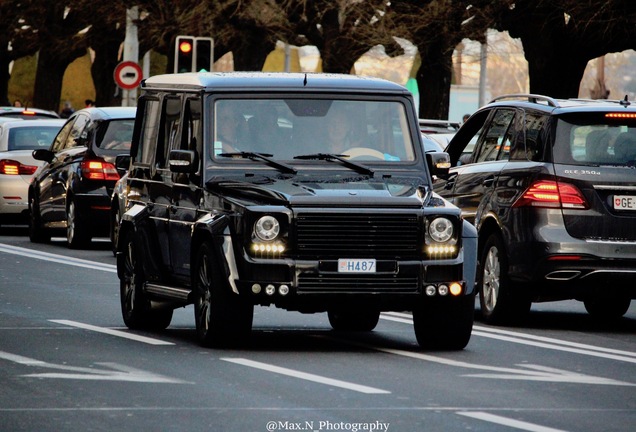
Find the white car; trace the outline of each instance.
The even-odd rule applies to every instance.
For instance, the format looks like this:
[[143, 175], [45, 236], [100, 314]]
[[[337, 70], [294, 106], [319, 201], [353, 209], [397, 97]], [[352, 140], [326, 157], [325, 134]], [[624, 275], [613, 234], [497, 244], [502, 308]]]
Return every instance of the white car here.
[[65, 122], [65, 119], [36, 119], [27, 121], [13, 118], [14, 119], [0, 121], [0, 222], [26, 222], [28, 209], [28, 188], [33, 175], [42, 162], [34, 159], [32, 155], [33, 150], [49, 148], [54, 138]]

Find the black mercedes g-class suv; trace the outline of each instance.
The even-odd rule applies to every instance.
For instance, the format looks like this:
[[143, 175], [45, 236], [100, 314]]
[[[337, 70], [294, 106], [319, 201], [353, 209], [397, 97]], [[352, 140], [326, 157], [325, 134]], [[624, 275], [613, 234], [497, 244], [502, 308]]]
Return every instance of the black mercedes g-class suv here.
[[126, 208], [120, 220], [117, 253], [123, 319], [128, 328], [167, 328], [175, 308], [193, 304], [197, 334], [203, 346], [246, 341], [251, 333], [254, 304], [307, 313], [326, 312], [334, 330], [369, 331], [376, 327], [381, 311], [412, 311], [417, 342], [424, 348], [462, 349], [468, 344], [473, 326], [477, 243], [475, 227], [462, 220], [460, 210], [432, 192], [431, 175], [445, 170], [446, 153], [424, 154], [412, 96], [404, 87], [387, 81], [345, 75], [264, 73], [188, 73], [152, 77], [142, 82], [126, 189]]

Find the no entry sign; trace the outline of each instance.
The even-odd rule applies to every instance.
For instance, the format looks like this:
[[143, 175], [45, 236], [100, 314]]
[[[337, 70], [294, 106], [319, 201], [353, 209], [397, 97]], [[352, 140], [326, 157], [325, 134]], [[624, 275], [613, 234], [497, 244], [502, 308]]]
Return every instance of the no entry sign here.
[[125, 90], [130, 90], [136, 88], [140, 83], [142, 79], [142, 71], [140, 67], [137, 63], [130, 61], [124, 61], [117, 65], [114, 71], [114, 80], [119, 87]]

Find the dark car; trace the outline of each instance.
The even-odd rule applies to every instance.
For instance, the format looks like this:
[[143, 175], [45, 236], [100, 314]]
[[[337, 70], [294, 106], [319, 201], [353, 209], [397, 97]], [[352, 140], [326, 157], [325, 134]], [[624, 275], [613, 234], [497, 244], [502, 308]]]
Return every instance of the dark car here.
[[69, 248], [84, 248], [94, 236], [109, 236], [110, 199], [115, 185], [120, 176], [114, 164], [117, 156], [123, 154], [129, 154], [134, 123], [136, 107], [102, 107], [81, 109], [73, 113], [57, 135], [49, 149], [36, 150], [32, 153], [35, 158], [46, 162], [35, 174], [29, 192], [30, 227], [29, 232], [31, 241], [38, 242], [49, 241], [53, 233], [65, 231]]
[[123, 320], [129, 328], [166, 328], [171, 322], [173, 309], [193, 303], [197, 336], [203, 345], [246, 342], [251, 331], [254, 305], [271, 306], [306, 313], [326, 312], [335, 331], [372, 331], [383, 311], [412, 311], [416, 338], [421, 346], [462, 349], [470, 339], [474, 313], [474, 274], [476, 270], [476, 230], [461, 218], [460, 210], [432, 192], [431, 173], [446, 172], [436, 165], [449, 156], [445, 153], [424, 154], [412, 94], [402, 86], [382, 80], [330, 74], [188, 73], [150, 77], [142, 83], [128, 174], [118, 204], [126, 207], [120, 220], [116, 254]]
[[623, 316], [636, 296], [636, 117], [636, 107], [628, 101], [557, 100], [541, 95], [509, 95], [498, 98], [475, 113], [460, 129], [447, 147], [452, 167], [448, 175], [438, 176], [434, 187], [437, 192], [461, 208], [466, 218], [474, 223], [479, 233], [480, 267], [478, 274], [481, 310], [484, 319], [493, 323], [517, 320], [528, 313], [532, 302], [572, 299], [582, 300], [590, 314], [607, 319]]
[[22, 107], [2, 106], [0, 109], [0, 118], [8, 117], [9, 118], [19, 118], [25, 120], [37, 119], [50, 118], [61, 118], [56, 112], [37, 108]]

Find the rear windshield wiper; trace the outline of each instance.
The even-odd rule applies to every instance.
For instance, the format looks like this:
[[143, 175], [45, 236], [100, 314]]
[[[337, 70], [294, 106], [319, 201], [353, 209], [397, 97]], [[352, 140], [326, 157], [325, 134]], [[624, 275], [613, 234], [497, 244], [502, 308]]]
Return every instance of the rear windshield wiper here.
[[279, 162], [271, 158], [273, 154], [250, 152], [231, 152], [227, 153], [221, 153], [216, 156], [232, 158], [241, 158], [253, 160], [261, 160], [266, 162], [270, 166], [275, 168], [284, 173], [296, 174], [297, 170], [289, 165]]
[[309, 160], [316, 160], [339, 161], [345, 166], [358, 172], [362, 174], [366, 174], [373, 177], [374, 171], [370, 168], [358, 163], [352, 162], [344, 158], [350, 157], [348, 155], [344, 155], [327, 153], [314, 153], [316, 154], [311, 154], [294, 156], [294, 159]]

